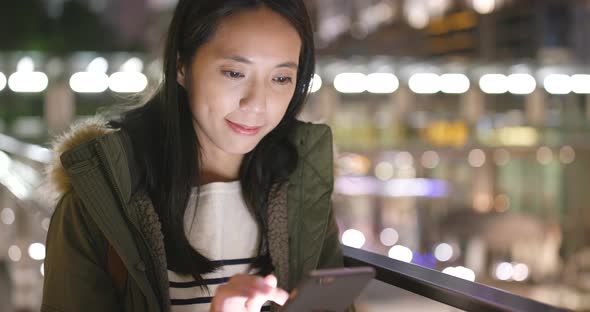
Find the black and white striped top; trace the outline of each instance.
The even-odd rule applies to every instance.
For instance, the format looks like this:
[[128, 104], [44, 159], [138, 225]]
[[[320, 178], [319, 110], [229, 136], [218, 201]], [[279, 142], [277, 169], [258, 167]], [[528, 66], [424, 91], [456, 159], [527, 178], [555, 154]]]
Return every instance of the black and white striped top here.
[[[194, 188], [189, 200], [184, 219], [186, 235], [191, 245], [202, 254], [222, 265], [218, 271], [204, 275], [208, 291], [203, 291], [193, 278], [189, 276], [179, 275], [172, 271], [168, 271], [172, 312], [192, 312], [209, 311], [211, 300], [216, 291], [217, 287], [227, 282], [232, 275], [250, 273], [249, 269], [257, 253], [259, 235], [257, 225], [244, 202], [239, 181], [226, 183], [216, 182], [201, 186], [199, 190], [198, 209], [195, 209], [197, 204], [197, 192]], [[266, 306], [261, 311], [268, 311], [270, 307]]]

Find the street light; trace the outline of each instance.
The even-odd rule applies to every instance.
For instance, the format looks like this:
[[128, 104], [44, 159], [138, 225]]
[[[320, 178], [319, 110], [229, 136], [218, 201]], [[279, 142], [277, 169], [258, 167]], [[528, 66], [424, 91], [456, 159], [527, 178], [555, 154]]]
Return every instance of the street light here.
[[22, 93], [38, 93], [44, 91], [48, 85], [48, 78], [46, 74], [42, 72], [34, 72], [34, 63], [31, 57], [24, 57], [18, 62], [17, 69], [18, 71], [9, 76], [8, 83], [9, 88], [15, 92]]

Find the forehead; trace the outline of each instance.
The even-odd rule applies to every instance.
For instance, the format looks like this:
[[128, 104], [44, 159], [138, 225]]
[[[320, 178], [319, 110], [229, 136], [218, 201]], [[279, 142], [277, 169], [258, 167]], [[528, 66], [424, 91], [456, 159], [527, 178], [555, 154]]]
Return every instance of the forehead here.
[[287, 61], [298, 62], [299, 55], [301, 47], [301, 40], [299, 34], [286, 18], [275, 12], [263, 6], [257, 9], [247, 10], [231, 15], [221, 20], [214, 35], [208, 43], [203, 46], [210, 53], [226, 56], [229, 54], [235, 54], [254, 59], [265, 59], [269, 60], [276, 59], [282, 62]]

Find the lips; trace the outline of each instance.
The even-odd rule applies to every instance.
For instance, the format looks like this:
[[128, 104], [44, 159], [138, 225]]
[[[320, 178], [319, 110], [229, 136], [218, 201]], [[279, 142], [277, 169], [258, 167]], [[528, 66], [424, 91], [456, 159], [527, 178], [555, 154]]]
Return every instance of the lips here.
[[235, 132], [239, 134], [249, 136], [253, 136], [257, 134], [260, 130], [263, 127], [259, 127], [255, 126], [253, 127], [235, 123], [226, 119], [226, 121], [229, 127]]

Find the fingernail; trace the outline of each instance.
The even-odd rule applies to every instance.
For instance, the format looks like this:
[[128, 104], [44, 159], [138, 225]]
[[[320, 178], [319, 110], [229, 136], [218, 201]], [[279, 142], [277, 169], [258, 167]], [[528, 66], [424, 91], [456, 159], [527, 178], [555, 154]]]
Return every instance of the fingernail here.
[[276, 277], [273, 275], [269, 275], [264, 278], [264, 279], [268, 285], [274, 288], [275, 287], [276, 287], [278, 282]]
[[275, 288], [268, 284], [268, 282], [264, 279], [258, 279], [256, 283], [256, 284], [259, 289], [260, 290], [266, 293], [267, 293], [273, 290]]

